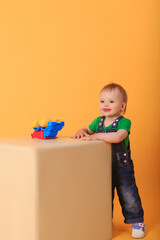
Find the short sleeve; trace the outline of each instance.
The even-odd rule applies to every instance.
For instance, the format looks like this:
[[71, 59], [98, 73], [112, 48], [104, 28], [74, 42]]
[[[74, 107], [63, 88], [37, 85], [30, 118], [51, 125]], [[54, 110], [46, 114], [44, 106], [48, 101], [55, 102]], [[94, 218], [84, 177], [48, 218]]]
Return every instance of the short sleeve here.
[[92, 123], [88, 126], [89, 128], [92, 132], [96, 132], [97, 131], [99, 122], [101, 118], [101, 117], [102, 116], [98, 117], [95, 119], [94, 119]]
[[131, 121], [129, 119], [125, 118], [124, 118], [120, 120], [117, 127], [117, 130], [124, 129], [128, 131], [130, 134], [131, 125]]

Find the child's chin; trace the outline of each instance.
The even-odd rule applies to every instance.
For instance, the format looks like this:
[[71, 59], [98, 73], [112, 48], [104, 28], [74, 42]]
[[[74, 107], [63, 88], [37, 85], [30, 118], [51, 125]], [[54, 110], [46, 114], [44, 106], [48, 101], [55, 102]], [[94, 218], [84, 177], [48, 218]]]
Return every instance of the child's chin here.
[[108, 117], [112, 116], [111, 112], [104, 112], [104, 115]]

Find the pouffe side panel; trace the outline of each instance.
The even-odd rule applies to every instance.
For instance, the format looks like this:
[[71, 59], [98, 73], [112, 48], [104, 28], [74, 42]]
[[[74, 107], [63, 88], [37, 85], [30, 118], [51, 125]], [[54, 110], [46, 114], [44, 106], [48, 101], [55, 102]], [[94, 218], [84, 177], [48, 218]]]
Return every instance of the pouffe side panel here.
[[6, 145], [0, 144], [0, 154], [1, 152], [0, 161], [0, 194], [1, 192], [0, 201], [0, 240], [36, 240], [36, 218], [35, 214], [36, 188], [36, 169], [35, 152], [27, 148], [19, 147], [10, 145]]
[[111, 145], [103, 142], [97, 142], [94, 144], [87, 144], [83, 145], [52, 149], [45, 150], [39, 149], [37, 153], [38, 159], [37, 182], [37, 205], [38, 240], [54, 240], [52, 239], [61, 240], [110, 240], [112, 237], [112, 221], [111, 188]]

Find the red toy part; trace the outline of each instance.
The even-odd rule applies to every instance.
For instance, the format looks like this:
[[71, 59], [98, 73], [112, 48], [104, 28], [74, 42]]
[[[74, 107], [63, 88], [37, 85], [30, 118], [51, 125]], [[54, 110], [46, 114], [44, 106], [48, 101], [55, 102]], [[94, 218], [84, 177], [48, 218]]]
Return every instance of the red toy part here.
[[58, 137], [48, 137], [44, 138], [43, 135], [44, 137], [43, 130], [39, 130], [41, 131], [34, 131], [32, 135], [31, 133], [32, 138], [45, 139], [53, 139]]

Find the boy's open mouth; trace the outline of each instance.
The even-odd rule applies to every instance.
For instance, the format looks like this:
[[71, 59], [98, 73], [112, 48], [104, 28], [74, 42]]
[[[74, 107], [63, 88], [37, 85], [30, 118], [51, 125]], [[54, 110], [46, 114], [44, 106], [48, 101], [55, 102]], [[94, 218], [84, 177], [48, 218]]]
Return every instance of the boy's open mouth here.
[[104, 112], [108, 112], [112, 110], [111, 109], [105, 108], [103, 110]]

